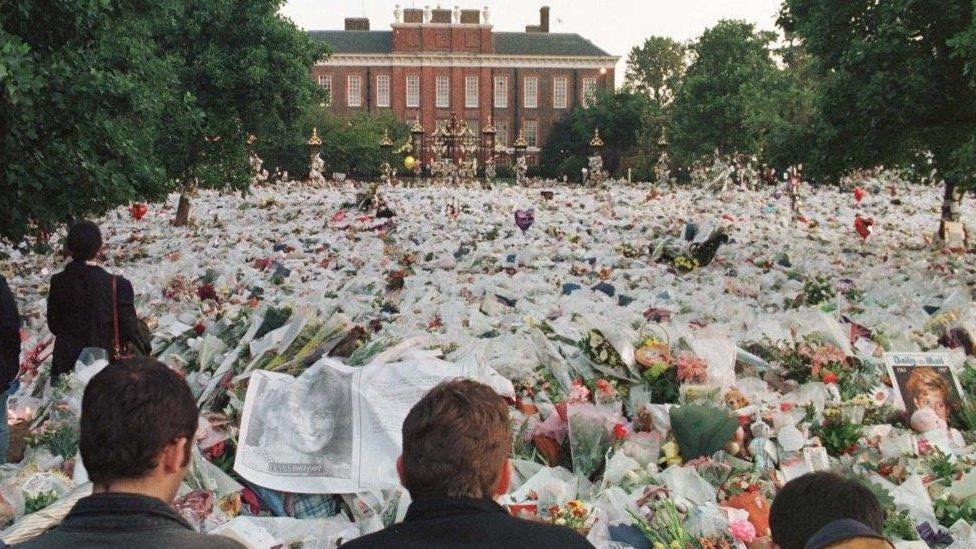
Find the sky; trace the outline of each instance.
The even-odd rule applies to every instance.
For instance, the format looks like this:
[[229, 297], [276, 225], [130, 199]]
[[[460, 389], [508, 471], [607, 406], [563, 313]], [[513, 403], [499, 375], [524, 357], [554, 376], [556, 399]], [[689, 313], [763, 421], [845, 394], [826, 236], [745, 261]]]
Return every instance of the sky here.
[[[623, 80], [624, 60], [632, 47], [652, 35], [669, 36], [680, 41], [692, 40], [721, 19], [742, 19], [755, 24], [761, 29], [773, 30], [781, 0], [538, 0], [477, 0], [464, 3], [459, 0], [448, 0], [439, 4], [445, 8], [480, 9], [488, 5], [495, 31], [518, 31], [529, 25], [538, 24], [540, 6], [551, 6], [551, 32], [579, 33], [609, 53], [622, 57], [617, 72], [618, 82]], [[342, 29], [346, 17], [369, 17], [372, 30], [388, 30], [393, 20], [393, 11], [398, 3], [404, 8], [426, 6], [437, 7], [438, 3], [427, 0], [288, 0], [281, 12], [303, 28], [309, 30]]]

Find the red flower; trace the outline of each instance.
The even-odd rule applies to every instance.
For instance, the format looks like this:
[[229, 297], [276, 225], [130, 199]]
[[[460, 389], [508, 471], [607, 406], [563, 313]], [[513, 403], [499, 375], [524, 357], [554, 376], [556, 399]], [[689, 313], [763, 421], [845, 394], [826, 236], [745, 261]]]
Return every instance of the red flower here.
[[206, 283], [197, 288], [197, 295], [201, 301], [212, 300], [216, 301], [218, 297], [216, 291], [214, 287], [211, 283]]
[[791, 403], [786, 402], [782, 402], [781, 401], [780, 406], [781, 411], [786, 412], [791, 412], [794, 407], [795, 406]]
[[881, 475], [886, 477], [892, 474], [893, 468], [892, 464], [885, 463], [881, 463], [878, 468], [878, 473]]
[[838, 376], [833, 372], [827, 371], [822, 377], [822, 382], [829, 384], [836, 384], [838, 380]]
[[625, 424], [621, 423], [617, 423], [613, 429], [613, 435], [616, 440], [623, 440], [627, 438], [628, 434], [628, 430]]
[[249, 509], [252, 515], [257, 515], [261, 510], [261, 505], [260, 500], [255, 492], [250, 487], [245, 487], [242, 491], [242, 498]]
[[606, 395], [610, 395], [613, 393], [614, 389], [611, 383], [604, 379], [599, 379], [596, 383], [596, 387], [602, 394]]
[[223, 455], [226, 449], [226, 441], [221, 441], [204, 450], [203, 455], [211, 461], [215, 460]]
[[194, 332], [198, 335], [202, 335], [205, 332], [206, 328], [205, 324], [201, 321], [196, 324], [193, 328]]

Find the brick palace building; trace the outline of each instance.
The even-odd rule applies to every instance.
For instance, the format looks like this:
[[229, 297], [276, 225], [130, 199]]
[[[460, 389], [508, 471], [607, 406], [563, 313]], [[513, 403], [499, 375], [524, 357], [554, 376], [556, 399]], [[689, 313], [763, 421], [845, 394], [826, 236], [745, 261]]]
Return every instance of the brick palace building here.
[[456, 113], [477, 133], [491, 120], [496, 127], [498, 144], [509, 148], [521, 129], [532, 153], [544, 144], [552, 124], [599, 89], [613, 89], [617, 57], [609, 54], [578, 34], [550, 33], [550, 8], [540, 8], [540, 24], [526, 27], [525, 32], [495, 32], [490, 22], [490, 10], [404, 9], [397, 8], [391, 30], [373, 31], [368, 19], [346, 19], [344, 31], [310, 31], [311, 36], [330, 45], [333, 55], [312, 67], [312, 78], [328, 91], [330, 111], [338, 115], [390, 112], [403, 121], [420, 120], [428, 133]]

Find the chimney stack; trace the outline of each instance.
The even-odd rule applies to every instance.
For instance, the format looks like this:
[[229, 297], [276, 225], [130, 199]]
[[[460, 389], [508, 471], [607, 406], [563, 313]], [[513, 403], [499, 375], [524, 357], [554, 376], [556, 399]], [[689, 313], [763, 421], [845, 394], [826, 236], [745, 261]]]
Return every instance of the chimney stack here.
[[345, 31], [370, 31], [370, 22], [368, 18], [345, 18]]
[[540, 21], [539, 25], [526, 26], [526, 33], [550, 33], [550, 7], [544, 5], [540, 10]]

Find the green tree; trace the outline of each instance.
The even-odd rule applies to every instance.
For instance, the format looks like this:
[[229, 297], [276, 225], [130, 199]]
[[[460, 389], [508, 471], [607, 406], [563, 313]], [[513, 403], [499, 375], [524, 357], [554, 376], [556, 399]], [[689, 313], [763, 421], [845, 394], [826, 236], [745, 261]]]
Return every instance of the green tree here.
[[642, 45], [633, 47], [628, 55], [625, 82], [630, 89], [647, 94], [652, 100], [663, 107], [672, 101], [674, 93], [685, 72], [687, 50], [685, 46], [669, 37], [651, 36]]
[[397, 158], [387, 159], [379, 144], [385, 131], [389, 132], [389, 137], [395, 144], [394, 151], [408, 141], [410, 134], [408, 125], [389, 114], [374, 116], [360, 114], [349, 118], [320, 113], [312, 123], [318, 128], [324, 144], [321, 155], [329, 173], [334, 172], [346, 173], [349, 177], [358, 179], [377, 178], [380, 174], [380, 166], [384, 161], [388, 161], [402, 173], [404, 168]]
[[672, 155], [677, 164], [688, 165], [701, 157], [717, 151], [721, 154], [744, 153], [757, 154], [761, 152], [762, 139], [760, 134], [750, 128], [749, 113], [757, 96], [756, 87], [775, 78], [777, 68], [770, 49], [776, 34], [769, 32], [757, 32], [754, 25], [741, 21], [723, 20], [705, 32], [690, 48], [693, 60], [675, 97], [667, 133]]
[[762, 79], [750, 83], [744, 87], [745, 121], [746, 131], [757, 139], [758, 145], [756, 152], [761, 161], [781, 171], [798, 164], [810, 165], [822, 162], [819, 149], [811, 145], [824, 130], [819, 104], [821, 89], [821, 81], [817, 66], [817, 60], [799, 45], [790, 44], [775, 51], [781, 65], [778, 70], [766, 72]]
[[543, 173], [553, 177], [567, 176], [574, 179], [580, 176], [580, 169], [588, 165], [588, 158], [592, 153], [589, 144], [595, 130], [599, 130], [605, 145], [601, 152], [606, 170], [621, 175], [620, 170], [626, 160], [637, 157], [649, 157], [656, 141], [654, 118], [658, 113], [647, 94], [624, 90], [618, 92], [599, 94], [588, 107], [577, 107], [555, 123], [541, 152], [541, 166]]
[[156, 4], [149, 0], [79, 0], [53, 3], [30, 0], [9, 0], [0, 4], [0, 223], [0, 237], [17, 243], [27, 234], [46, 235], [62, 223], [91, 214], [99, 214], [122, 203], [141, 197], [159, 198], [165, 194], [166, 182], [153, 157], [153, 128], [162, 115], [168, 81], [168, 61], [155, 54], [150, 37], [152, 22], [145, 16]]
[[160, 51], [176, 56], [175, 73], [178, 93], [173, 95], [159, 134], [159, 146], [167, 176], [182, 192], [174, 223], [181, 226], [189, 220], [191, 194], [198, 187], [245, 190], [250, 179], [248, 135], [257, 136], [256, 150], [273, 166], [282, 152], [279, 143], [292, 142], [303, 129], [301, 123], [310, 106], [322, 100], [320, 88], [309, 79], [309, 67], [328, 53], [324, 44], [317, 42], [279, 13], [284, 0], [180, 0], [161, 4], [156, 15], [155, 39]]
[[881, 2], [866, 0], [785, 0], [779, 22], [787, 33], [798, 36], [822, 64], [824, 88], [821, 103], [827, 129], [821, 138], [824, 162], [819, 168], [826, 174], [838, 174], [851, 168], [904, 163], [923, 151], [931, 151], [936, 168], [946, 182], [939, 234], [946, 220], [958, 221], [963, 191], [976, 187], [976, 88], [974, 84], [976, 37], [973, 0], [892, 0]]

